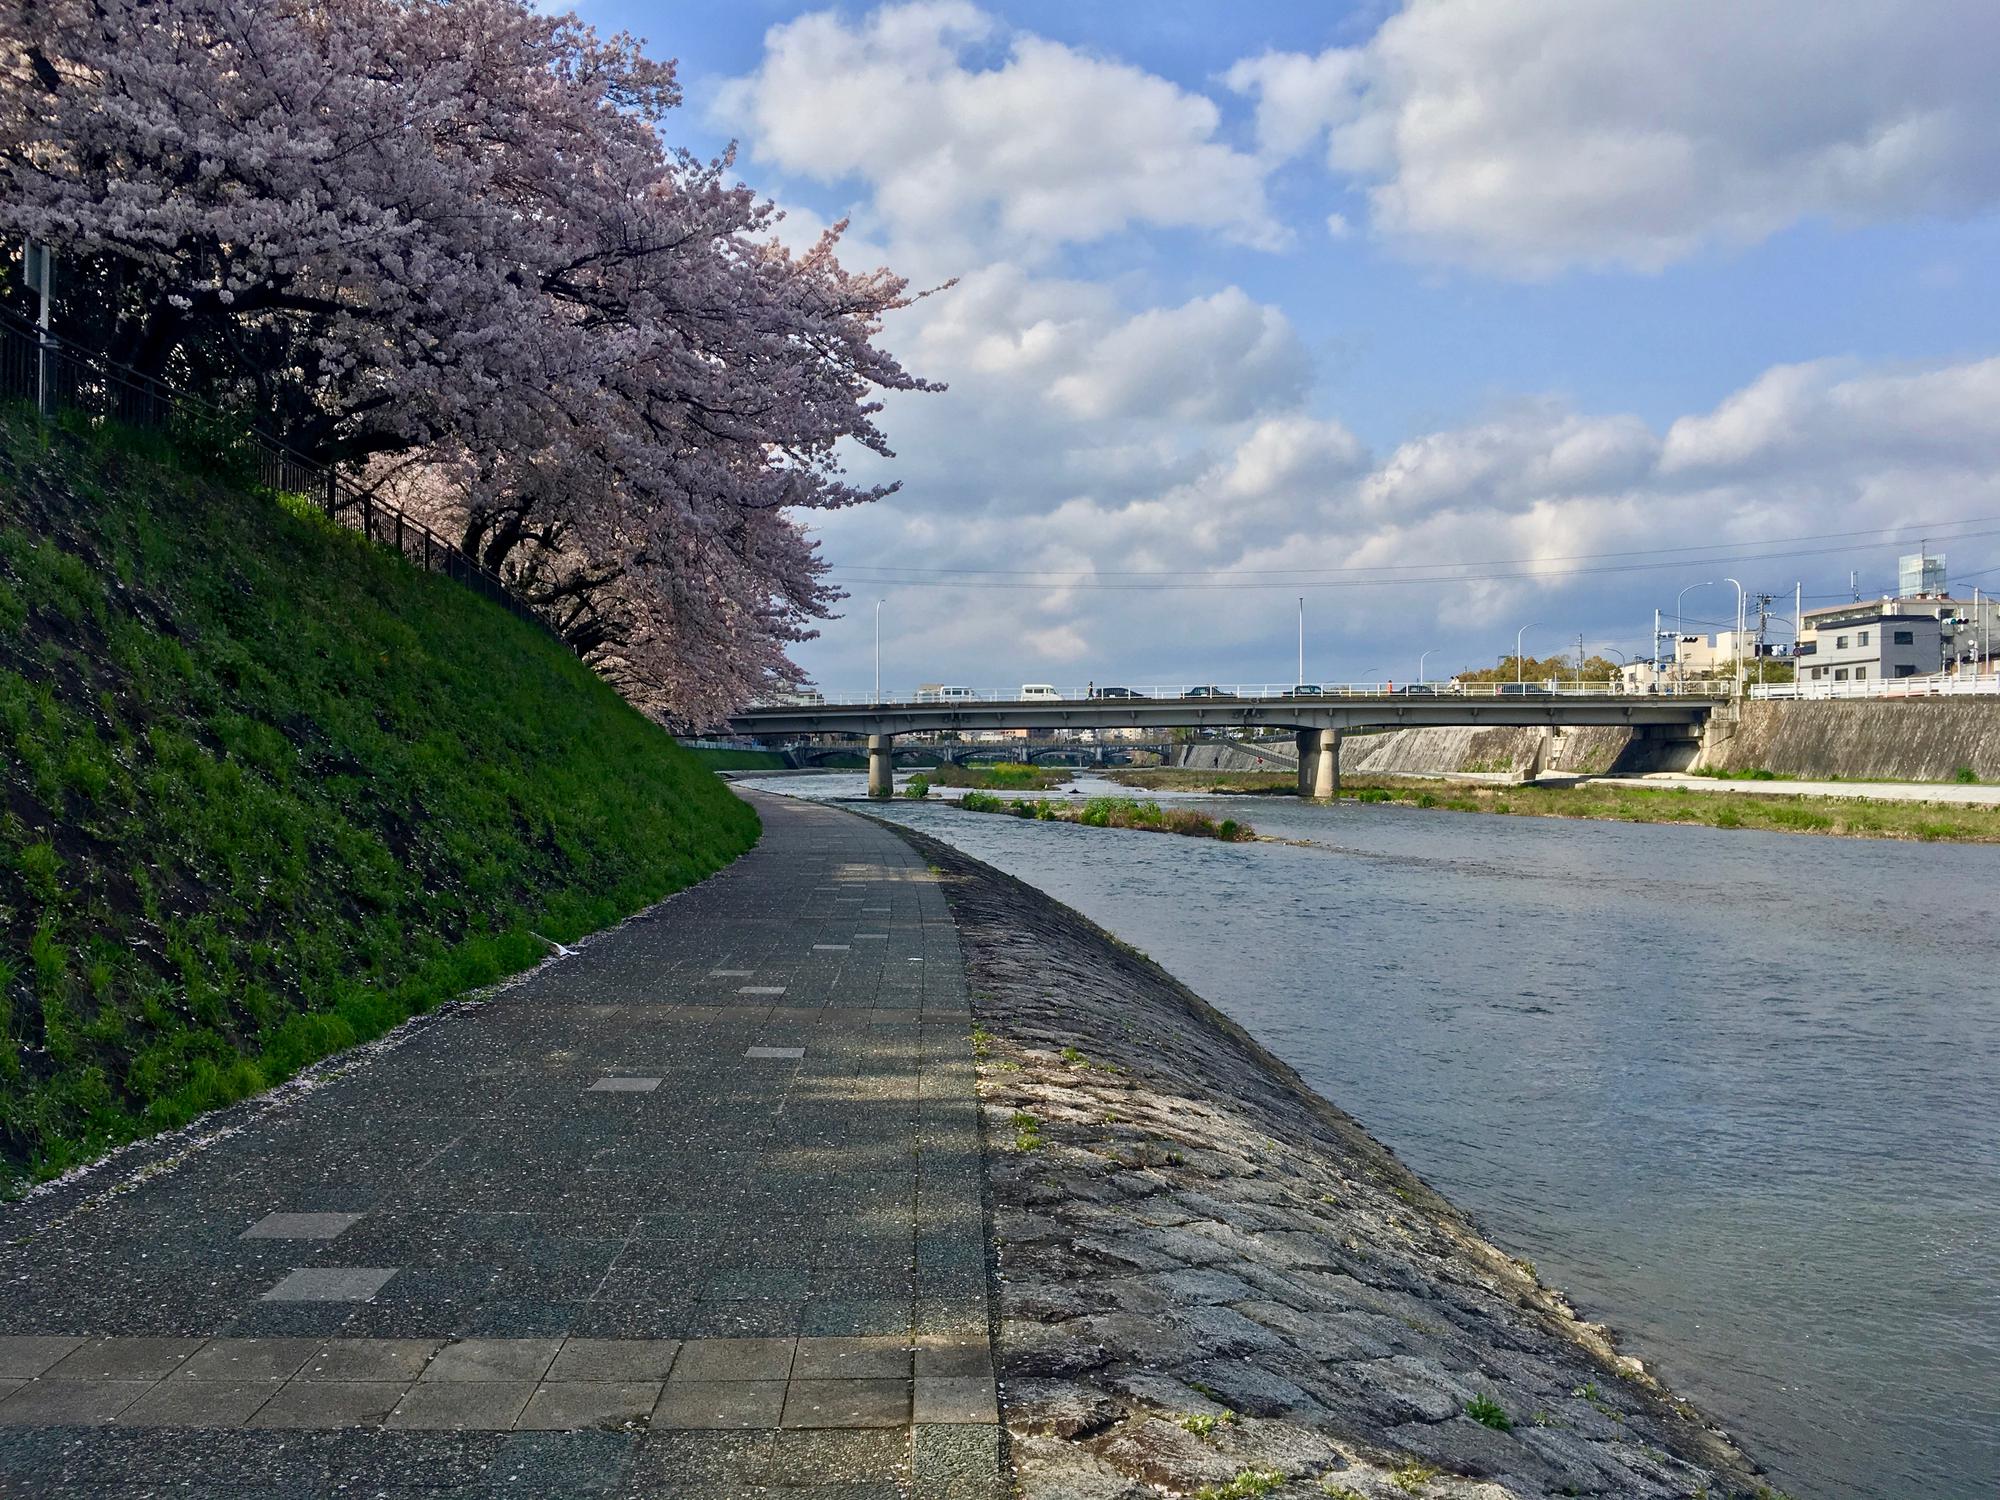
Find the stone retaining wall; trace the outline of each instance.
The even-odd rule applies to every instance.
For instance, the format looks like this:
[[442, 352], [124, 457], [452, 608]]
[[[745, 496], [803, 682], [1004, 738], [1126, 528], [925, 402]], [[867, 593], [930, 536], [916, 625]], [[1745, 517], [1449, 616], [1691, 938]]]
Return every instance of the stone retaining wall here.
[[996, 1246], [996, 1351], [1012, 1460], [1024, 1500], [1129, 1500], [1200, 1492], [1304, 1500], [1489, 1500], [1580, 1495], [1659, 1500], [1756, 1494], [1755, 1468], [1691, 1407], [1673, 1399], [1523, 1265], [1509, 1259], [1361, 1128], [1197, 996], [1064, 906], [936, 841], [899, 829], [938, 868], [967, 959]]

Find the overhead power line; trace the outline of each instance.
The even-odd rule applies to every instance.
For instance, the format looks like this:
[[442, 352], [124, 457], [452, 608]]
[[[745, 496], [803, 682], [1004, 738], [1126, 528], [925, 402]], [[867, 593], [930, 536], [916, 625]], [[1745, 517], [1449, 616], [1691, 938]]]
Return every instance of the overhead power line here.
[[900, 568], [886, 565], [836, 565], [833, 576], [861, 587], [928, 587], [960, 590], [1229, 591], [1248, 589], [1342, 589], [1402, 585], [1451, 585], [1480, 582], [1549, 580], [1555, 568], [1560, 578], [1708, 567], [1831, 555], [1853, 551], [1859, 538], [1877, 545], [1906, 545], [1919, 537], [1896, 538], [1894, 531], [1917, 531], [1930, 542], [1959, 542], [2000, 536], [1999, 516], [1947, 522], [1920, 522], [1884, 528], [1697, 548], [1684, 547], [1542, 558], [1444, 564], [1390, 564], [1341, 568], [1280, 570], [1084, 571], [1017, 569]]

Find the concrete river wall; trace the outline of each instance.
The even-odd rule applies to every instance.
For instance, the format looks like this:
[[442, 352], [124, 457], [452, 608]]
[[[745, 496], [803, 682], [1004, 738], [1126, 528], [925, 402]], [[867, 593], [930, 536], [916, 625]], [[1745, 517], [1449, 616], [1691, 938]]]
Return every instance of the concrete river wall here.
[[[1804, 779], [1948, 781], [1967, 768], [1981, 781], [2000, 780], [2000, 699], [1927, 699], [1884, 701], [1755, 701], [1744, 703], [1736, 723], [1718, 722], [1699, 747], [1693, 741], [1642, 737], [1612, 726], [1565, 729], [1445, 727], [1346, 735], [1341, 748], [1342, 775], [1534, 774], [1539, 771], [1597, 774], [1691, 769], [1764, 770]], [[1234, 744], [1211, 742], [1188, 747], [1180, 763], [1199, 769], [1286, 769], [1297, 763], [1282, 756], [1286, 746], [1256, 747], [1256, 755]]]

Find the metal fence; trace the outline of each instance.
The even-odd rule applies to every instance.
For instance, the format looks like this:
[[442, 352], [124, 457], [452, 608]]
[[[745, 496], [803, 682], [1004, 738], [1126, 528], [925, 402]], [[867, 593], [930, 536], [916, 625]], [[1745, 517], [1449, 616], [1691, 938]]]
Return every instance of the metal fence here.
[[302, 496], [370, 540], [395, 550], [415, 566], [450, 578], [538, 625], [546, 623], [495, 573], [403, 510], [340, 478], [334, 468], [312, 461], [212, 404], [106, 358], [65, 343], [0, 312], [0, 400], [23, 401], [47, 419], [64, 418], [90, 425], [116, 423], [166, 432], [179, 440], [224, 441], [254, 463], [257, 482], [268, 489]]

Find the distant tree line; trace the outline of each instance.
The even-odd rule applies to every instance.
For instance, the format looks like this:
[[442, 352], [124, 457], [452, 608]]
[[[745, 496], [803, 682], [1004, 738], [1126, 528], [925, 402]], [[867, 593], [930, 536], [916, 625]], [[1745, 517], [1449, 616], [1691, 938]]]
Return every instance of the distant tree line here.
[[237, 408], [299, 449], [397, 497], [511, 580], [564, 636], [640, 704], [678, 721], [712, 720], [748, 693], [798, 682], [786, 653], [839, 598], [795, 513], [870, 501], [888, 492], [843, 477], [841, 443], [889, 453], [876, 421], [881, 391], [929, 388], [874, 344], [884, 314], [908, 302], [907, 284], [886, 270], [853, 274], [838, 264], [839, 225], [800, 254], [776, 244], [774, 208], [732, 178], [732, 160], [703, 161], [663, 145], [657, 126], [680, 98], [673, 64], [648, 58], [637, 41], [501, 0], [0, 0], [0, 228], [16, 261], [23, 235], [56, 248], [59, 333]]

